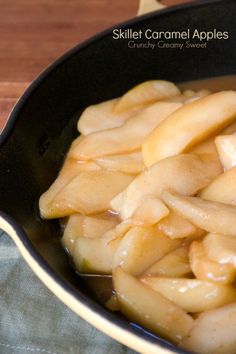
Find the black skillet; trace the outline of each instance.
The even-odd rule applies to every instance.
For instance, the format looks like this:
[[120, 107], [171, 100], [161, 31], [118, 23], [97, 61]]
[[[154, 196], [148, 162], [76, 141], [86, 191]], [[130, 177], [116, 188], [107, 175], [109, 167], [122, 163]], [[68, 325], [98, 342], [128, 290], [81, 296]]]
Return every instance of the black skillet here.
[[148, 79], [162, 79], [179, 82], [211, 77], [236, 74], [236, 0], [204, 0], [176, 7], [147, 15], [127, 22], [115, 28], [139, 30], [168, 31], [186, 31], [186, 29], [204, 31], [215, 30], [229, 33], [229, 40], [209, 40], [206, 49], [189, 48], [163, 49], [132, 49], [128, 47], [128, 40], [113, 40], [111, 29], [76, 47], [59, 59], [37, 78], [16, 105], [5, 128], [0, 137], [0, 227], [13, 238], [26, 260], [41, 279], [58, 297], [83, 318], [114, 338], [140, 352], [153, 353], [184, 353], [181, 350], [104, 308], [93, 296], [79, 277], [75, 275], [60, 244], [61, 231], [57, 221], [45, 221], [39, 218], [38, 199], [56, 177], [70, 143], [76, 135], [76, 122], [80, 113], [86, 106], [119, 96], [133, 86]]

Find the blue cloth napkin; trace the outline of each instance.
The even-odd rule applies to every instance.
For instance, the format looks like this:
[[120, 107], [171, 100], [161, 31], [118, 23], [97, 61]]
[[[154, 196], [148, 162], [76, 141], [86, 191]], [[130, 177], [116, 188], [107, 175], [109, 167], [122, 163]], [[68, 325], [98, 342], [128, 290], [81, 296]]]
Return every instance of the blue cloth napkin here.
[[29, 353], [46, 354], [134, 354], [136, 353], [105, 335], [87, 323], [68, 308], [62, 303], [43, 285], [23, 259], [13, 242], [6, 234], [0, 231], [0, 354], [25, 354]]

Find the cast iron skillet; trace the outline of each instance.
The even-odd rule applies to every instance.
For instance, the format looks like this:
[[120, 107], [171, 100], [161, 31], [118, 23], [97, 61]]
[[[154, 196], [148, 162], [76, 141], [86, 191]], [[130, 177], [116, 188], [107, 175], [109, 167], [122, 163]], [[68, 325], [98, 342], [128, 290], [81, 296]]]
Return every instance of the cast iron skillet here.
[[60, 243], [61, 232], [57, 221], [45, 221], [39, 218], [38, 199], [56, 177], [70, 143], [76, 135], [76, 121], [80, 112], [88, 105], [113, 98], [120, 95], [136, 84], [149, 79], [163, 79], [178, 82], [223, 75], [236, 74], [236, 31], [235, 27], [236, 7], [236, 0], [203, 0], [199, 2], [180, 6], [147, 15], [127, 22], [115, 28], [151, 29], [161, 31], [182, 31], [188, 28], [208, 31], [215, 28], [219, 31], [227, 31], [231, 34], [229, 40], [214, 40], [208, 43], [208, 49], [161, 49], [157, 50], [143, 49], [128, 49], [126, 40], [113, 40], [111, 29], [76, 47], [59, 59], [36, 79], [17, 104], [0, 138], [0, 227], [13, 238], [26, 260], [41, 279], [57, 296], [78, 314], [107, 334], [127, 345], [141, 352], [156, 353], [184, 353], [180, 349], [132, 324], [125, 319], [107, 310], [95, 300], [78, 277], [73, 272]]

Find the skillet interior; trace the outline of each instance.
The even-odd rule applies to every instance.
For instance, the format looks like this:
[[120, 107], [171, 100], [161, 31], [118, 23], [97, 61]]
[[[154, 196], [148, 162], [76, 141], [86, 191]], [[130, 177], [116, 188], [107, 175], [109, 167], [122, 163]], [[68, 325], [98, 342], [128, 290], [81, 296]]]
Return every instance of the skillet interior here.
[[74, 274], [69, 265], [68, 260], [60, 244], [60, 229], [57, 221], [44, 221], [40, 219], [38, 211], [38, 199], [41, 193], [47, 189], [56, 176], [62, 163], [69, 144], [76, 135], [76, 123], [78, 115], [86, 106], [118, 96], [136, 84], [149, 79], [163, 79], [179, 82], [224, 75], [236, 74], [236, 32], [235, 28], [236, 4], [234, 0], [221, 0], [209, 1], [205, 0], [197, 4], [183, 6], [142, 17], [122, 26], [136, 30], [144, 30], [148, 28], [160, 31], [183, 31], [187, 28], [208, 31], [215, 28], [219, 31], [227, 31], [231, 34], [229, 40], [213, 40], [208, 43], [207, 49], [161, 49], [157, 50], [143, 49], [128, 49], [126, 40], [113, 40], [111, 30], [74, 49], [54, 64], [36, 80], [14, 109], [10, 121], [0, 139], [0, 210], [13, 217], [22, 228], [21, 236], [23, 241], [34, 255], [54, 277], [59, 280], [83, 301], [112, 320], [150, 341], [155, 341], [160, 343], [159, 339], [131, 325], [125, 320], [109, 312], [94, 301], [82, 283]]

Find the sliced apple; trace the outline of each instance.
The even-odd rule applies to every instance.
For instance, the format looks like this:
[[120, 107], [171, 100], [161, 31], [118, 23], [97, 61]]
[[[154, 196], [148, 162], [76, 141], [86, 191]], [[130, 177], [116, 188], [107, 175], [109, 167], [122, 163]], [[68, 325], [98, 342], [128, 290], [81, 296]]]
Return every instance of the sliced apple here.
[[[189, 154], [190, 153], [196, 154], [201, 156], [204, 154], [210, 155], [211, 156], [220, 163], [221, 163], [219, 157], [216, 147], [214, 139], [214, 136], [212, 139], [212, 137], [208, 139], [207, 139], [200, 143], [195, 146], [189, 150]], [[222, 167], [222, 171], [223, 173], [223, 169]]]
[[177, 86], [171, 82], [166, 81], [162, 80], [150, 80], [137, 85], [124, 94], [118, 101], [114, 107], [114, 113], [120, 113], [134, 108], [153, 103], [153, 102], [165, 99], [174, 96], [181, 94]]
[[176, 343], [180, 342], [190, 331], [194, 322], [191, 316], [187, 314], [180, 308], [146, 285], [126, 272], [121, 268], [119, 267], [115, 269], [113, 276], [113, 282], [121, 311], [133, 322], [135, 322], [152, 332]]
[[107, 101], [89, 106], [82, 113], [78, 121], [77, 127], [79, 132], [85, 136], [92, 133], [99, 131], [118, 127], [123, 125], [132, 115], [136, 113], [137, 110], [132, 110], [125, 112], [121, 114], [114, 114], [113, 110], [119, 99], [114, 99]]
[[121, 210], [123, 206], [124, 200], [124, 193], [123, 191], [119, 193], [112, 199], [112, 200], [110, 204], [112, 211], [116, 214], [120, 214]]
[[134, 178], [129, 175], [118, 172], [107, 171], [103, 170], [104, 171], [97, 171], [81, 172], [68, 183], [55, 197], [51, 203], [47, 205], [47, 209], [40, 208], [42, 217], [51, 218], [55, 218], [67, 216], [76, 213], [86, 214], [97, 213], [108, 210], [111, 199], [128, 185]]
[[114, 255], [122, 237], [117, 237], [117, 233], [110, 230], [103, 237], [89, 238], [83, 237], [79, 237], [76, 239], [73, 251], [73, 259], [77, 270], [82, 273], [107, 274], [111, 274], [112, 270], [112, 266]]
[[118, 311], [120, 310], [117, 297], [114, 293], [106, 302], [105, 305], [109, 310], [114, 311]]
[[132, 216], [131, 218], [136, 224], [153, 225], [157, 223], [164, 218], [169, 214], [169, 210], [161, 200], [157, 198], [150, 197], [143, 201], [143, 202], [141, 206], [139, 206]]
[[122, 172], [132, 174], [136, 174], [140, 173], [144, 170], [145, 166], [142, 159], [142, 155], [140, 151], [128, 154], [124, 154], [108, 156], [97, 158], [95, 161], [99, 166], [108, 170]]
[[224, 235], [210, 233], [205, 237], [203, 241], [204, 247], [208, 256], [212, 259], [222, 264], [232, 264], [236, 269], [236, 241], [235, 237], [224, 236]]
[[235, 354], [236, 350], [236, 338], [235, 334], [236, 322], [236, 303], [232, 303], [220, 308], [212, 310], [205, 312], [199, 316], [195, 322], [193, 327], [191, 331], [180, 343], [180, 347], [185, 349], [191, 351], [204, 354]]
[[185, 103], [188, 98], [182, 94], [178, 94], [180, 95], [173, 96], [169, 98], [165, 98], [164, 101], [169, 102], [179, 102], [183, 104], [185, 104]]
[[113, 269], [120, 265], [126, 271], [136, 276], [140, 275], [149, 267], [155, 262], [160, 259], [166, 254], [180, 245], [180, 242], [177, 240], [173, 241], [171, 240], [160, 232], [154, 227], [134, 227], [127, 232], [120, 243], [114, 256], [113, 265]]
[[93, 133], [86, 136], [77, 144], [74, 147], [71, 151], [71, 156], [76, 159], [81, 160], [89, 160], [108, 155], [114, 155], [131, 152], [140, 149], [143, 141], [156, 126], [170, 114], [181, 106], [181, 103], [167, 102], [159, 102], [149, 106], [129, 119], [120, 127]]
[[185, 218], [198, 227], [209, 232], [215, 233], [219, 233], [225, 235], [232, 236], [236, 237], [236, 225], [235, 221], [236, 215], [236, 206], [229, 205], [217, 202], [207, 201], [200, 198], [194, 197], [184, 197], [172, 192], [173, 193], [165, 191], [162, 196], [163, 201], [171, 208]]
[[222, 165], [223, 165], [225, 170], [227, 170], [235, 166], [236, 166], [236, 136], [234, 135], [220, 135], [222, 136], [218, 136], [215, 138], [215, 142]]
[[67, 249], [68, 249], [69, 253], [72, 253], [76, 238], [81, 237], [81, 236], [91, 238], [100, 237], [104, 235], [107, 231], [114, 228], [118, 222], [115, 217], [106, 218], [102, 217], [91, 217], [78, 214], [73, 214], [75, 215], [70, 216], [64, 231], [62, 242]]
[[206, 90], [195, 91], [191, 90], [187, 90], [182, 93], [182, 94], [175, 96], [173, 96], [167, 99], [165, 99], [165, 101], [174, 102], [182, 102], [183, 104], [187, 104], [191, 102], [192, 101], [199, 99], [206, 96], [210, 94], [210, 91]]
[[[152, 167], [144, 171], [133, 180], [133, 181], [124, 191], [119, 197], [111, 201], [111, 208], [121, 213], [120, 214], [121, 218], [124, 220], [131, 217], [137, 208], [142, 205], [143, 201], [150, 196], [159, 198], [164, 190], [170, 188], [182, 194], [190, 195], [194, 194], [209, 184], [212, 179], [220, 173], [218, 166], [206, 160], [204, 161], [197, 156], [188, 154], [183, 154], [177, 156], [165, 159], [152, 166]], [[119, 209], [116, 209], [118, 205]]]
[[[192, 147], [192, 148], [187, 152], [196, 154], [201, 156], [204, 155], [208, 155], [217, 162], [221, 164], [219, 156], [215, 142], [215, 137], [213, 136]], [[236, 130], [236, 123], [235, 121], [229, 125], [220, 132], [221, 135], [230, 134], [234, 133]], [[222, 171], [223, 173], [223, 168]]]
[[190, 236], [194, 236], [197, 232], [197, 228], [187, 220], [183, 218], [183, 217], [172, 211], [170, 211], [169, 215], [165, 218], [159, 221], [158, 225], [158, 229], [172, 239], [181, 238], [185, 238]]
[[163, 296], [174, 303], [185, 311], [192, 313], [205, 311], [225, 305], [236, 300], [236, 290], [231, 285], [224, 285], [196, 279], [176, 278], [166, 278], [160, 277], [146, 276], [141, 278], [141, 280], [155, 291], [159, 292]]
[[112, 243], [114, 239], [123, 237], [133, 226], [133, 224], [130, 220], [126, 220], [116, 225], [114, 229], [107, 231], [105, 235], [106, 236], [108, 237], [108, 235], [114, 235], [113, 239], [110, 241], [108, 242]]
[[236, 274], [234, 267], [230, 264], [221, 264], [209, 258], [205, 250], [203, 243], [198, 241], [194, 241], [191, 245], [189, 253], [189, 258], [191, 269], [197, 279], [206, 280], [222, 284], [230, 284], [234, 281]]
[[92, 162], [81, 162], [73, 159], [67, 158], [57, 178], [51, 185], [47, 191], [42, 194], [39, 201], [39, 205], [41, 216], [46, 218], [50, 213], [50, 205], [52, 204], [54, 199], [59, 192], [75, 177], [81, 172], [90, 171], [96, 171], [101, 169], [96, 163]]
[[212, 93], [211, 92], [211, 91], [207, 89], [203, 89], [196, 91], [189, 89], [187, 89], [183, 91], [183, 95], [188, 98], [191, 98], [196, 96], [200, 97], [204, 97]]
[[186, 151], [190, 148], [231, 123], [236, 117], [236, 92], [232, 91], [222, 91], [202, 98], [183, 106], [175, 112], [171, 114], [168, 118], [157, 126], [144, 142], [142, 147], [144, 163], [149, 167], [158, 161], [167, 157], [175, 155]]
[[152, 276], [175, 277], [181, 277], [185, 276], [190, 273], [191, 273], [191, 270], [188, 257], [188, 251], [187, 247], [182, 246], [172, 251], [163, 257], [146, 270], [145, 275]]
[[223, 203], [228, 204], [236, 205], [236, 187], [235, 189], [236, 181], [236, 167], [233, 167], [222, 174], [215, 179], [206, 187], [201, 191], [200, 196], [202, 198], [206, 200], [214, 201]]

